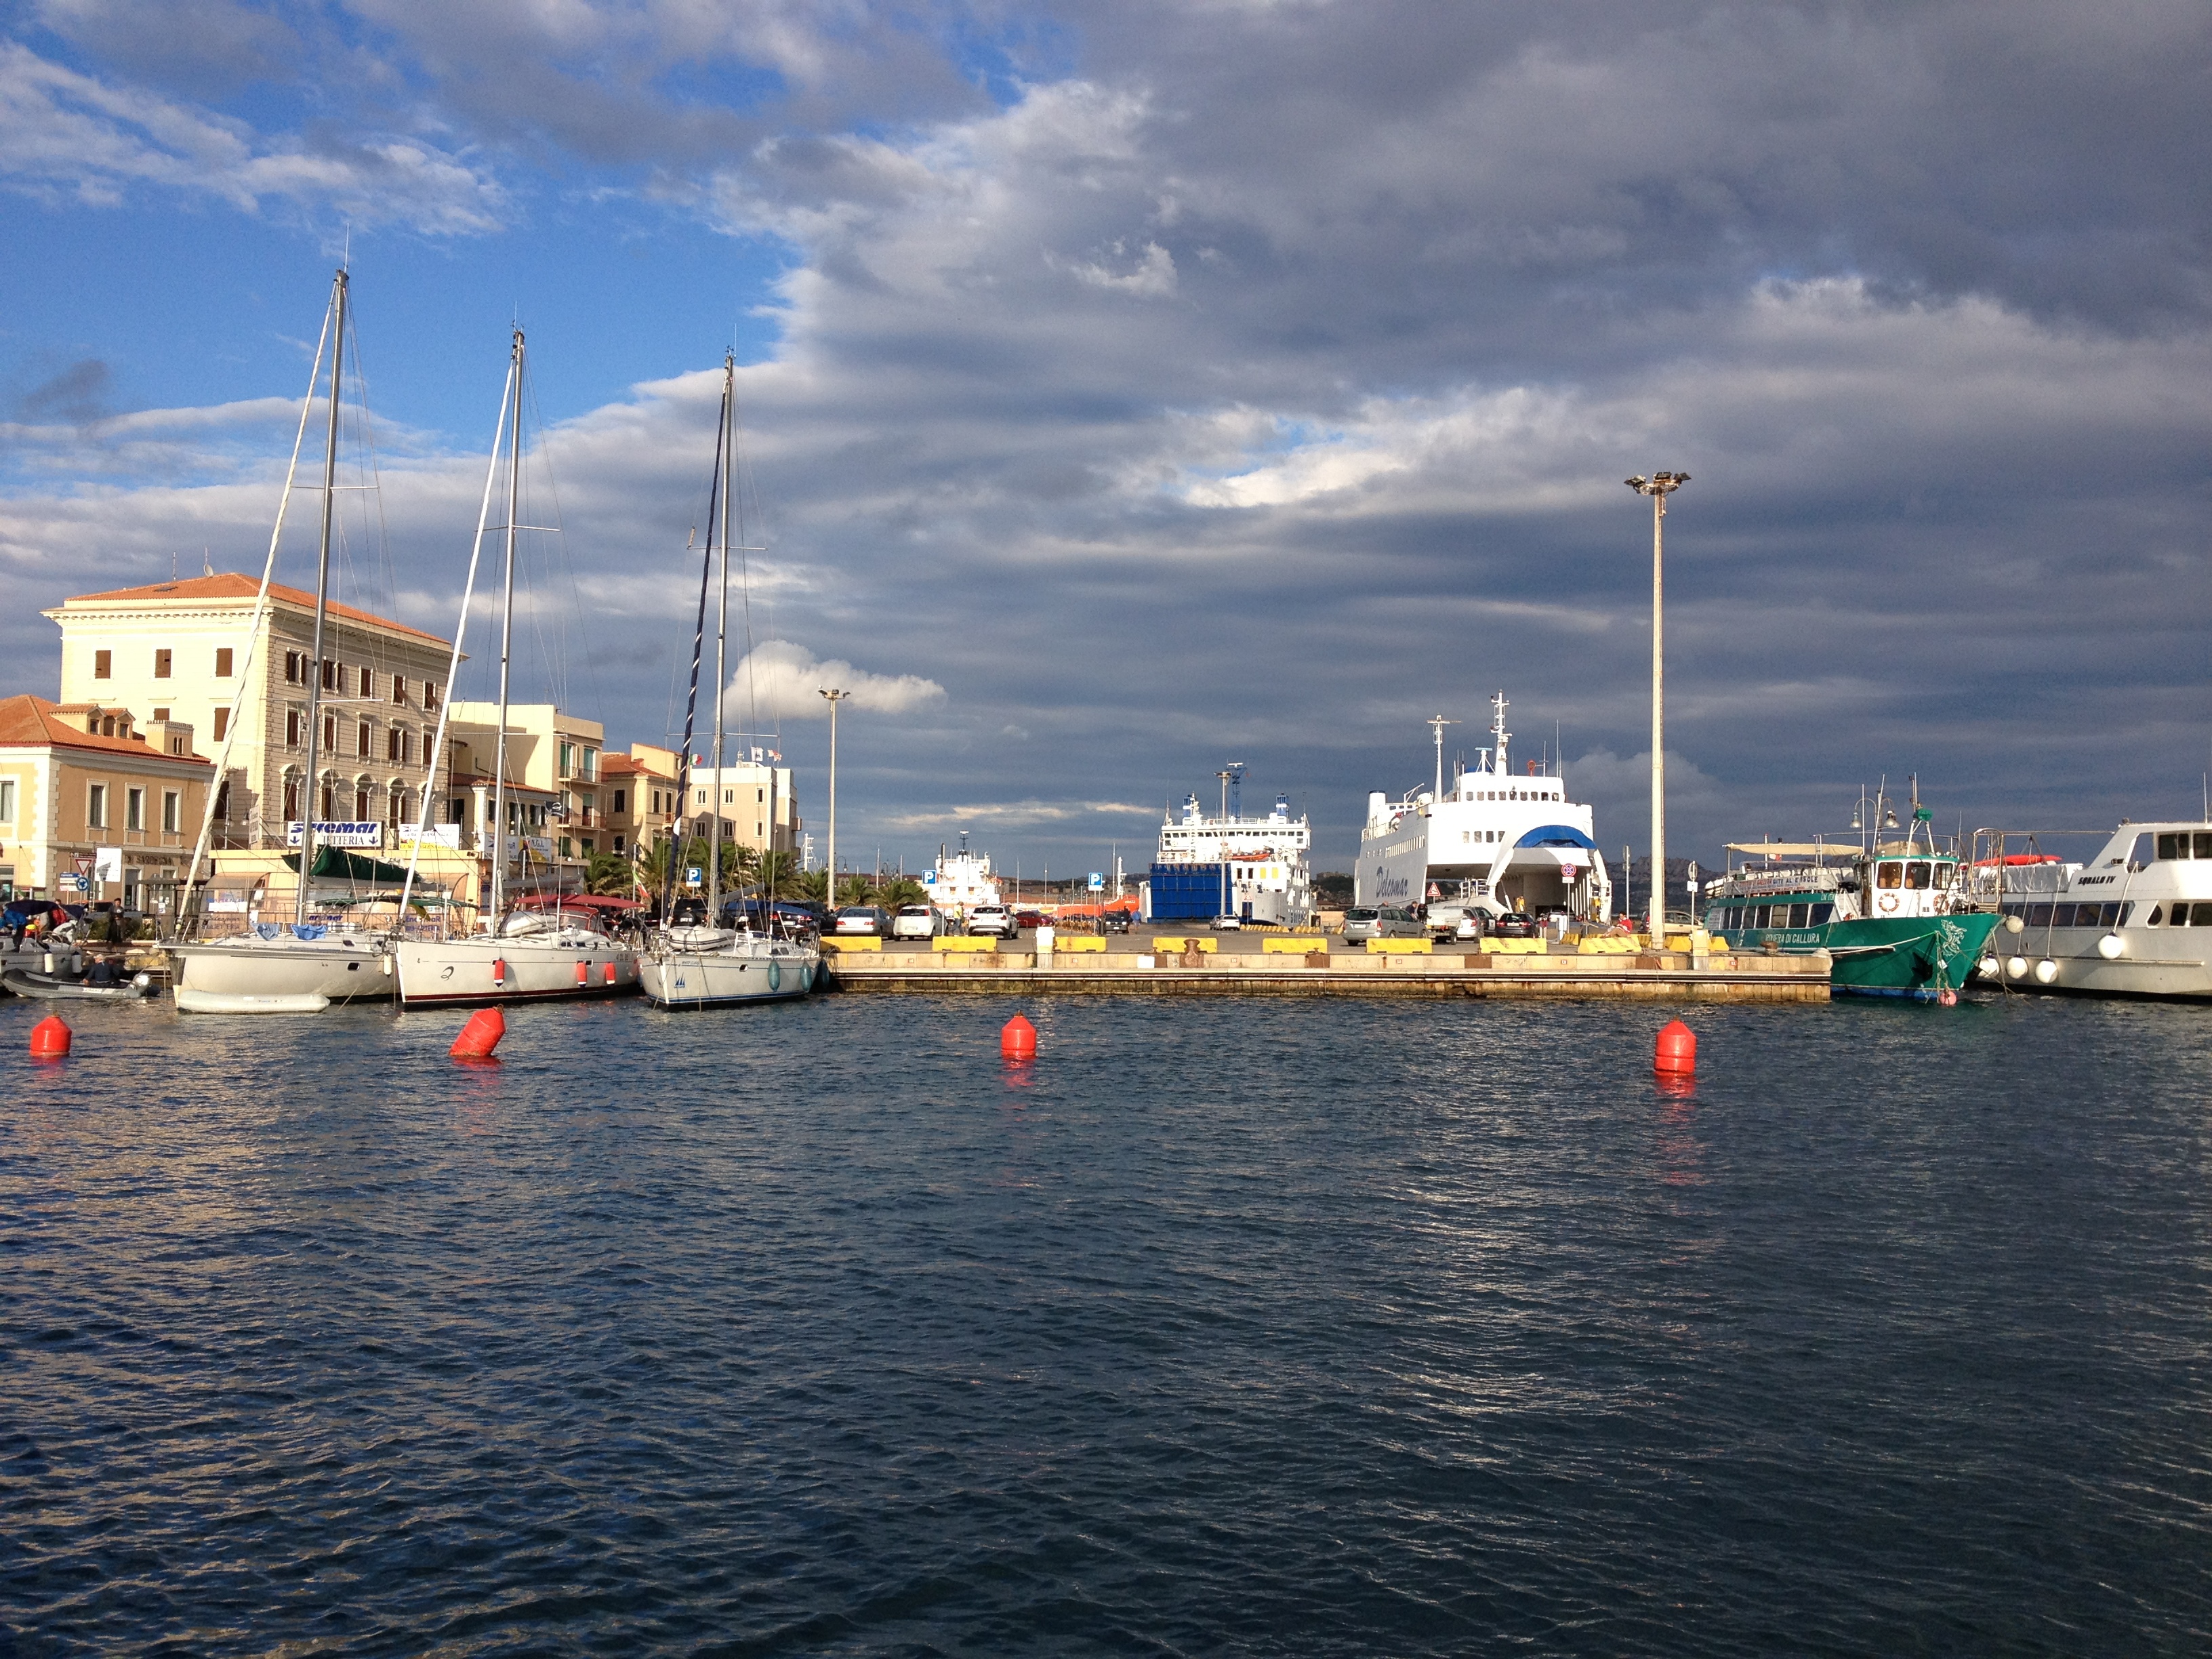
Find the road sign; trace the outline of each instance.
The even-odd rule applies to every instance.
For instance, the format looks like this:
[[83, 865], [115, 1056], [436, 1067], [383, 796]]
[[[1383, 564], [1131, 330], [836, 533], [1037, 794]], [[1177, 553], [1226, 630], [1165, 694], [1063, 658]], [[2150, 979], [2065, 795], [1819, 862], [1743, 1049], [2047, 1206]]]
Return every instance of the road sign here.
[[76, 875], [64, 878], [64, 884], [80, 894], [89, 891], [89, 877], [83, 875]]
[[1087, 883], [1089, 891], [1103, 891], [1104, 885], [1103, 872], [1093, 872], [1088, 873]]
[[90, 854], [79, 854], [75, 857], [74, 862], [76, 872], [80, 878], [88, 876], [95, 866], [95, 857]]
[[703, 878], [703, 870], [702, 866], [687, 866], [686, 878], [687, 884], [695, 885], [700, 884]]

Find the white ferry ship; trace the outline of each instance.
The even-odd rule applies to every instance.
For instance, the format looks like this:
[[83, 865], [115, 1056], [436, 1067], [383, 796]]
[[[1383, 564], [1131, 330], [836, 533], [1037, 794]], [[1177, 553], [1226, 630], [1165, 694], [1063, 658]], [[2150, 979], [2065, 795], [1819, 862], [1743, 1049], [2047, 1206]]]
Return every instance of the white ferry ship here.
[[2004, 931], [1993, 935], [1981, 966], [1984, 976], [2019, 988], [2137, 996], [2212, 999], [2212, 819], [2198, 821], [2121, 824], [2097, 857], [2086, 866], [2045, 865], [2014, 867], [2001, 854], [1976, 869], [1996, 872], [2003, 889], [1997, 899]]
[[969, 852], [967, 832], [962, 832], [960, 850], [951, 854], [943, 844], [934, 868], [921, 877], [932, 906], [957, 919], [963, 919], [977, 905], [1003, 903], [988, 854]]
[[1591, 808], [1567, 800], [1563, 777], [1534, 769], [1518, 777], [1511, 771], [1504, 715], [1509, 702], [1502, 691], [1493, 696], [1492, 744], [1444, 787], [1443, 749], [1443, 716], [1433, 717], [1437, 756], [1434, 783], [1393, 802], [1382, 791], [1370, 793], [1355, 874], [1356, 901], [1360, 906], [1455, 904], [1489, 913], [1559, 914], [1601, 925], [1611, 920], [1610, 876], [1595, 841]]
[[1299, 927], [1310, 920], [1313, 910], [1308, 861], [1312, 836], [1309, 817], [1292, 818], [1287, 796], [1279, 795], [1267, 817], [1245, 817], [1233, 800], [1222, 816], [1206, 816], [1194, 793], [1185, 799], [1181, 817], [1164, 819], [1146, 890], [1144, 915], [1147, 920], [1209, 920], [1218, 915], [1234, 915], [1250, 923]]

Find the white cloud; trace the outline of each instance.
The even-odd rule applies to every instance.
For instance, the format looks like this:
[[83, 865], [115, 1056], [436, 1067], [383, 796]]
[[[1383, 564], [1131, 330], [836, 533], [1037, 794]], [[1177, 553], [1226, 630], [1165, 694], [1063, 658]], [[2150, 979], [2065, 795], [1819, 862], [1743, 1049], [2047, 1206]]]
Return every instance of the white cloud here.
[[1156, 818], [1159, 807], [1107, 800], [1074, 800], [1054, 802], [1030, 799], [1013, 802], [975, 803], [924, 811], [884, 814], [878, 820], [888, 828], [907, 830], [929, 830], [964, 827], [983, 830], [1006, 830], [1065, 825], [1078, 826], [1111, 817]]
[[273, 202], [337, 209], [364, 225], [394, 221], [434, 234], [464, 234], [498, 229], [507, 213], [506, 191], [488, 174], [417, 138], [385, 134], [314, 145], [296, 136], [263, 137], [244, 124], [137, 88], [118, 88], [49, 61], [18, 43], [0, 41], [0, 179], [19, 191], [49, 197], [65, 194], [93, 206], [118, 206], [134, 185], [213, 198], [250, 214]]
[[897, 716], [945, 700], [945, 688], [933, 680], [914, 674], [888, 675], [863, 671], [842, 659], [818, 660], [803, 647], [781, 639], [764, 641], [738, 663], [726, 696], [726, 710], [732, 715], [746, 716], [756, 711], [760, 720], [826, 720], [829, 702], [819, 693], [824, 689], [842, 689], [851, 694], [848, 710]]

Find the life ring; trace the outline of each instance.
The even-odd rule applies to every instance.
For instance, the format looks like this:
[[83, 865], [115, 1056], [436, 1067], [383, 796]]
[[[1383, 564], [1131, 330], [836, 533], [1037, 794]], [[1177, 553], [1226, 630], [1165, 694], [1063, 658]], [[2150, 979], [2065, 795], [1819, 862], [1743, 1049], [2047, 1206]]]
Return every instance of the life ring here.
[[769, 988], [772, 993], [780, 990], [781, 981], [781, 964], [772, 958], [768, 964]]
[[1878, 902], [1880, 909], [1886, 913], [1893, 913], [1898, 909], [1899, 901], [1895, 893], [1881, 895]]

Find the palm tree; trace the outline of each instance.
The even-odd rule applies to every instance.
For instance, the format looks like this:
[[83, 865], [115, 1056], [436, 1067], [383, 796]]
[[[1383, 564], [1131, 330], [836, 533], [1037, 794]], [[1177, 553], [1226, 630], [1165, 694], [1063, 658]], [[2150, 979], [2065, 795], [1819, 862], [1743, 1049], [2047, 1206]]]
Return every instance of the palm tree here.
[[878, 890], [878, 895], [877, 901], [887, 908], [896, 908], [902, 905], [928, 902], [928, 890], [918, 881], [909, 877], [894, 878], [885, 883]]
[[619, 854], [607, 853], [591, 855], [586, 866], [586, 890], [590, 894], [610, 896], [632, 896], [637, 882], [636, 868], [629, 860]]

